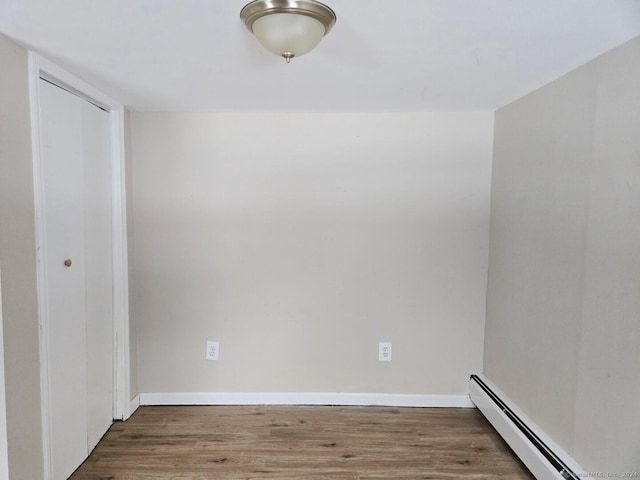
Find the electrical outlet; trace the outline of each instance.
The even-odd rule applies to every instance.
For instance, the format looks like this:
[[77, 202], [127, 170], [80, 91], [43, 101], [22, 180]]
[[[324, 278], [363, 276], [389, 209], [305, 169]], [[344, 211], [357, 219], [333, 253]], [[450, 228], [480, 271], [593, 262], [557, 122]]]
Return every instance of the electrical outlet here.
[[207, 341], [206, 350], [206, 360], [212, 360], [217, 361], [219, 358], [219, 342], [215, 341]]
[[392, 343], [390, 342], [379, 342], [379, 361], [385, 361], [390, 362], [392, 358]]

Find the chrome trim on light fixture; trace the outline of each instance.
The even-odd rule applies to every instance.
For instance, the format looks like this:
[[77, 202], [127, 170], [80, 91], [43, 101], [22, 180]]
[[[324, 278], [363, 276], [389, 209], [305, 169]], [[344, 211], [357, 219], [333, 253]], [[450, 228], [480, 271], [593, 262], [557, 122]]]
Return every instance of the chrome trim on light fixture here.
[[325, 35], [328, 33], [336, 22], [336, 14], [331, 8], [315, 0], [255, 0], [246, 5], [240, 12], [240, 16], [248, 29], [253, 33], [253, 23], [258, 19], [266, 15], [281, 13], [289, 13], [309, 16], [317, 20], [323, 24], [325, 28]]

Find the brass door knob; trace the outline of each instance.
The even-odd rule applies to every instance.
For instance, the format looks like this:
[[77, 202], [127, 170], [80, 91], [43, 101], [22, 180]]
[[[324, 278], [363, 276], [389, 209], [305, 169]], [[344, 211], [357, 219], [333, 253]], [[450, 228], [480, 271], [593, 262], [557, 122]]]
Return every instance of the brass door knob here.
[[64, 261], [64, 265], [67, 267], [70, 267], [72, 265], [72, 261], [71, 259], [67, 259]]

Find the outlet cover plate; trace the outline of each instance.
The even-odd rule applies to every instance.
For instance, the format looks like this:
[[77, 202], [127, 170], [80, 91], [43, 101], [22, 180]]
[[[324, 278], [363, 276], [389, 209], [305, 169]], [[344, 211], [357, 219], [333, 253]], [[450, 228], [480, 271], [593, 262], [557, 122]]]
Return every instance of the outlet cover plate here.
[[218, 361], [219, 357], [219, 342], [215, 341], [207, 341], [206, 350], [206, 360]]
[[392, 343], [390, 342], [379, 342], [379, 355], [378, 357], [379, 361], [383, 361], [390, 362], [392, 358]]

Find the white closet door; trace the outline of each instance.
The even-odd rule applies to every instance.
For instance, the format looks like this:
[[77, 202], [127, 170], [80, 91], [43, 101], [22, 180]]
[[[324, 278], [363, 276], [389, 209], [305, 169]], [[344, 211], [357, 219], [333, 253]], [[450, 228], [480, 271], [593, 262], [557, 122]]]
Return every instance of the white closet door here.
[[44, 211], [49, 339], [51, 444], [54, 480], [65, 480], [83, 461], [112, 422], [113, 384], [111, 215], [109, 145], [109, 117], [107, 113], [83, 99], [41, 79], [40, 84], [40, 118], [45, 207]]
[[113, 374], [114, 370], [113, 357], [113, 275], [111, 213], [112, 199], [110, 157], [110, 120], [107, 112], [84, 100], [82, 106], [84, 150], [85, 222], [85, 260], [87, 347], [87, 402], [88, 452], [92, 450], [113, 422]]
[[[49, 334], [52, 456], [54, 480], [66, 479], [85, 458], [87, 446], [86, 341], [84, 288], [85, 282], [84, 237], [84, 174], [82, 156], [82, 100], [41, 80], [40, 90], [43, 169], [45, 188], [45, 217]], [[64, 263], [67, 259], [73, 263], [68, 268]]]

